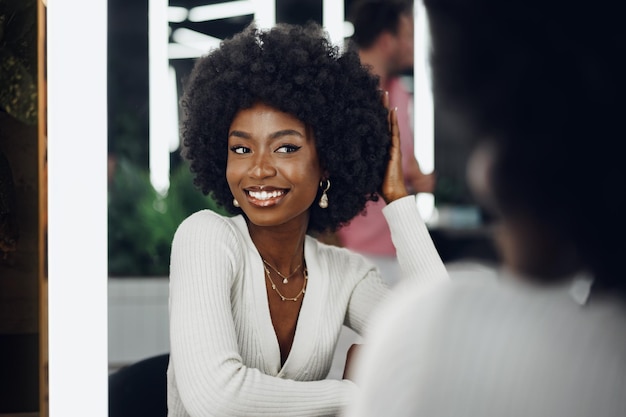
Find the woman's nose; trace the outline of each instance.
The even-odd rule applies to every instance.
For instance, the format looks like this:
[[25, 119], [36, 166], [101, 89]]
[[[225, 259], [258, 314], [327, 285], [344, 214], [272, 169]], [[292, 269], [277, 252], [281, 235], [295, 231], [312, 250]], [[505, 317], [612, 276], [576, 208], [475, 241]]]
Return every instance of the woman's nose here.
[[253, 158], [252, 164], [249, 172], [250, 176], [257, 178], [263, 178], [275, 175], [276, 171], [270, 155], [266, 152], [258, 152]]

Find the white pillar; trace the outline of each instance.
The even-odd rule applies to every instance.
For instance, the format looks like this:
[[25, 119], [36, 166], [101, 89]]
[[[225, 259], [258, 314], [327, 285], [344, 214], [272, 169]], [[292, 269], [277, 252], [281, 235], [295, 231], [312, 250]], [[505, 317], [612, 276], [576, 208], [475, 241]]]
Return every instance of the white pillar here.
[[107, 305], [107, 0], [89, 1], [89, 19], [69, 18], [85, 8], [84, 0], [49, 0], [47, 4], [47, 69], [48, 247], [49, 416], [54, 417], [108, 417]]

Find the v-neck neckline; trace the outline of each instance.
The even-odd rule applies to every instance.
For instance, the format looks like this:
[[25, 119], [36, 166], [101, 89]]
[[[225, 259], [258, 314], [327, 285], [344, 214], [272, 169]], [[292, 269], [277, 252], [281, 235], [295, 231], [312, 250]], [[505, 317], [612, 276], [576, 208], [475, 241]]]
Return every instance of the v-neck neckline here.
[[308, 278], [306, 292], [303, 298], [290, 351], [290, 352], [282, 366], [279, 342], [272, 322], [266, 285], [265, 272], [261, 255], [250, 237], [244, 217], [240, 219], [246, 232], [245, 237], [252, 252], [255, 256], [251, 256], [250, 263], [255, 314], [261, 345], [261, 352], [268, 370], [278, 377], [289, 378], [295, 376], [298, 372], [309, 360], [313, 353], [314, 347], [314, 341], [317, 336], [318, 321], [321, 316], [321, 305], [320, 300], [328, 285], [320, 270], [315, 239], [307, 235], [304, 244], [304, 261], [307, 266]]

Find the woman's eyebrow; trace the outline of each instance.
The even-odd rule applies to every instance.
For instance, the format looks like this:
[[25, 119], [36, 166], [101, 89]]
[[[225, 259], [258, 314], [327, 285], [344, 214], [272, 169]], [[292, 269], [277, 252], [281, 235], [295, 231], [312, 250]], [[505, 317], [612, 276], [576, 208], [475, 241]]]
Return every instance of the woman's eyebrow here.
[[300, 132], [296, 130], [290, 129], [284, 129], [286, 130], [281, 130], [273, 133], [270, 135], [270, 139], [275, 139], [280, 137], [293, 135], [298, 136], [304, 138], [305, 136]]
[[[274, 132], [269, 135], [269, 139], [271, 140], [286, 136], [296, 136], [300, 137], [305, 138], [304, 134], [296, 130], [292, 129], [285, 129]], [[246, 132], [237, 130], [234, 130], [229, 133], [228, 137], [237, 137], [246, 139], [250, 139], [252, 136], [251, 134]]]
[[252, 138], [250, 137], [252, 136], [248, 133], [242, 131], [234, 130], [230, 132], [229, 133], [228, 137], [235, 136], [233, 137], [238, 137], [248, 139]]

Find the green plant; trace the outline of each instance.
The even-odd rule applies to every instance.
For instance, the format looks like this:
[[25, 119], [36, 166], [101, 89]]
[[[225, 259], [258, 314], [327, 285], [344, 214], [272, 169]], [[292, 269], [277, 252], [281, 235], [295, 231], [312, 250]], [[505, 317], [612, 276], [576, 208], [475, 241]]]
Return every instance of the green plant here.
[[172, 240], [177, 227], [185, 218], [194, 212], [203, 209], [209, 209], [224, 213], [210, 197], [205, 196], [193, 186], [192, 176], [186, 163], [180, 164], [171, 175], [169, 192], [164, 197], [155, 191], [149, 180], [149, 173], [126, 160], [122, 159], [117, 162], [115, 172], [109, 193], [108, 214], [108, 226], [109, 272], [109, 276], [166, 276], [169, 272], [169, 259]]
[[36, 2], [32, 1], [0, 0], [0, 109], [24, 123], [32, 125], [37, 122], [37, 21]]

